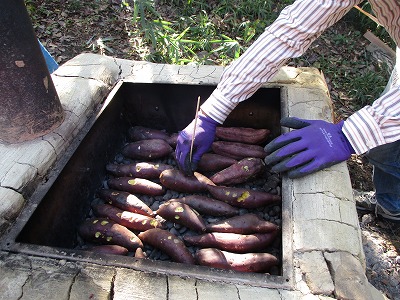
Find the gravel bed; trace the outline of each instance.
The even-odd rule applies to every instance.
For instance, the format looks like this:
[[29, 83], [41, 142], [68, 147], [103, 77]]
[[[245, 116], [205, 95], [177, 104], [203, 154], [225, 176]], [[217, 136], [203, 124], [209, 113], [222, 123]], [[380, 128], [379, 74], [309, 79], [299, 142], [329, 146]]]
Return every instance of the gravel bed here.
[[363, 246], [366, 258], [366, 274], [369, 281], [373, 286], [379, 290], [388, 298], [392, 300], [400, 300], [400, 224], [397, 224], [376, 218], [374, 214], [360, 214], [359, 218], [361, 230]]

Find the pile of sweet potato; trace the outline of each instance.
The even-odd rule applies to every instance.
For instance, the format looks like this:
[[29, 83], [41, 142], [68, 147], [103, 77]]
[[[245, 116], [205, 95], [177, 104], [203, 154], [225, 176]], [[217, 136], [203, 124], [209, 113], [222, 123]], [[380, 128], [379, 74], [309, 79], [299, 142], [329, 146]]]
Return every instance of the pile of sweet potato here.
[[[134, 125], [128, 132], [128, 143], [123, 147], [117, 159], [106, 166], [108, 176], [103, 187], [99, 189], [93, 202], [91, 213], [78, 229], [79, 236], [84, 241], [83, 248], [102, 253], [124, 255], [133, 255], [138, 258], [152, 259], [152, 253], [157, 250], [174, 262], [201, 265], [244, 272], [268, 272], [279, 265], [279, 253], [276, 249], [280, 242], [280, 226], [263, 218], [262, 212], [271, 207], [280, 205], [281, 195], [269, 193], [253, 183], [265, 181], [267, 172], [263, 159], [265, 155], [262, 147], [269, 137], [269, 129], [235, 128], [218, 127], [215, 140], [210, 151], [203, 156], [193, 176], [185, 176], [177, 167], [173, 157], [177, 134], [170, 134], [164, 131]], [[274, 253], [267, 253], [272, 248]]]

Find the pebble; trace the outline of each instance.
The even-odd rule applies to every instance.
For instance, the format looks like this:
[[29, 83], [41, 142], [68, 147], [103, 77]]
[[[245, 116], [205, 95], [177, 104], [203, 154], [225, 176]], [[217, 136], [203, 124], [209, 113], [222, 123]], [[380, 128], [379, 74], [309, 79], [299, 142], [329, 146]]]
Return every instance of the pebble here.
[[366, 214], [362, 216], [361, 224], [362, 223], [364, 225], [368, 224], [373, 222], [375, 218], [370, 214]]

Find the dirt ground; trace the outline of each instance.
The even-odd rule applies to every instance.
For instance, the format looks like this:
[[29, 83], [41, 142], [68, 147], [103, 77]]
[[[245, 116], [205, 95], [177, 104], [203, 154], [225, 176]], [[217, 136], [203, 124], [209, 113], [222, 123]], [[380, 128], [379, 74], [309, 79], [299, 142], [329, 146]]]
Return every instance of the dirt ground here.
[[[40, 40], [60, 64], [83, 52], [89, 52], [98, 53], [125, 59], [141, 60], [142, 54], [140, 48], [141, 40], [139, 36], [132, 35], [133, 26], [130, 20], [133, 13], [122, 9], [118, 0], [98, 1], [96, 5], [87, 4], [73, 5], [73, 1], [68, 2], [50, 1], [29, 1], [32, 5], [31, 14], [35, 31]], [[362, 228], [364, 241], [368, 251], [377, 251], [381, 253], [377, 257], [379, 268], [376, 261], [367, 264], [367, 275], [373, 285], [385, 293], [391, 299], [400, 299], [395, 293], [396, 285], [399, 281], [400, 255], [400, 226], [375, 218], [373, 214], [364, 216], [360, 215], [360, 224]], [[325, 33], [314, 43], [303, 57], [287, 64], [295, 66], [310, 66], [319, 67], [317, 58], [322, 55], [331, 55], [330, 59], [360, 61], [357, 72], [371, 67], [371, 63], [365, 63], [364, 59], [373, 59], [366, 49], [369, 42], [361, 35], [351, 44], [353, 48], [349, 51], [347, 45], [334, 42], [338, 36], [346, 37], [354, 36], [354, 30], [345, 21], [341, 21]], [[348, 162], [349, 171], [353, 188], [366, 191], [373, 190], [372, 175], [372, 168], [364, 156], [354, 156]], [[346, 95], [345, 87], [341, 88], [340, 81], [325, 74], [332, 98], [336, 120], [346, 119], [355, 109]], [[389, 282], [393, 277], [397, 279], [397, 283]], [[379, 245], [378, 251], [371, 245]]]

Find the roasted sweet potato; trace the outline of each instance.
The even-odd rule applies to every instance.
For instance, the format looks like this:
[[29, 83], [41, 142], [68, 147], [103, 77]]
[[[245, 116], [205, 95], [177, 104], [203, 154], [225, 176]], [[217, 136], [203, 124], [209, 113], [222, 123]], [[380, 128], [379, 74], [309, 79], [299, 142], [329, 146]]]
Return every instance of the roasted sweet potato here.
[[114, 206], [107, 204], [100, 204], [92, 207], [94, 214], [98, 217], [105, 217], [110, 219], [121, 225], [125, 226], [129, 229], [137, 231], [144, 231], [153, 228], [163, 228], [162, 223], [154, 218], [140, 214], [122, 210]]
[[178, 133], [172, 133], [167, 141], [167, 142], [171, 147], [175, 148], [177, 143], [177, 139], [179, 135]]
[[136, 194], [143, 194], [153, 196], [159, 196], [165, 194], [165, 188], [161, 185], [157, 183], [150, 180], [141, 178], [123, 177], [119, 177], [117, 178], [112, 178], [107, 181], [108, 185], [111, 189], [114, 189]]
[[182, 225], [195, 231], [199, 232], [203, 232], [207, 229], [204, 221], [200, 214], [186, 204], [178, 202], [170, 202], [168, 201], [161, 205], [160, 206], [156, 213], [162, 217], [166, 220], [174, 222]]
[[98, 196], [109, 204], [110, 204], [124, 210], [144, 215], [149, 216], [153, 216], [154, 212], [142, 201], [136, 196], [131, 194], [128, 192], [112, 190], [113, 189], [102, 189], [97, 192]]
[[134, 255], [135, 258], [147, 258], [147, 256], [145, 252], [144, 252], [142, 248], [137, 248]]
[[167, 141], [170, 137], [170, 135], [166, 132], [162, 130], [159, 130], [145, 127], [141, 126], [134, 126], [130, 128], [129, 127], [128, 134], [129, 138], [133, 141], [149, 140], [154, 139], [161, 139]]
[[131, 251], [133, 251], [139, 247], [143, 247], [143, 244], [139, 238], [131, 231], [125, 227], [109, 219], [103, 218], [91, 218], [83, 222], [78, 228], [78, 232], [83, 239], [92, 242], [100, 244], [114, 244], [119, 245], [126, 248]]
[[182, 240], [180, 240], [177, 236], [166, 230], [157, 228], [155, 228], [139, 233], [138, 237], [146, 244], [148, 244], [166, 253], [173, 261], [182, 263], [193, 264], [195, 263], [194, 258]]
[[209, 247], [232, 252], [237, 253], [244, 253], [255, 252], [260, 251], [268, 247], [275, 239], [277, 235], [277, 231], [273, 231], [266, 233], [258, 233], [246, 235], [239, 234], [233, 233], [222, 233], [218, 232], [208, 233], [192, 236], [186, 234], [183, 238], [185, 243], [196, 246], [202, 248], [207, 248]]
[[132, 177], [148, 179], [158, 179], [162, 171], [173, 168], [173, 166], [166, 164], [161, 163], [145, 162], [137, 162], [139, 163], [125, 164], [120, 164], [110, 163], [106, 165], [106, 170], [111, 174], [116, 177]]
[[194, 176], [186, 176], [182, 171], [175, 169], [166, 170], [161, 173], [160, 177], [160, 181], [163, 186], [174, 191], [190, 193], [203, 192], [207, 191], [207, 185], [215, 185], [210, 179], [198, 172], [194, 172]]
[[197, 170], [201, 172], [215, 172], [220, 171], [232, 165], [237, 162], [237, 160], [232, 158], [217, 154], [213, 153], [205, 153], [201, 158], [197, 166]]
[[209, 178], [217, 185], [232, 185], [246, 182], [251, 179], [256, 177], [262, 173], [265, 169], [265, 164], [263, 159], [257, 158], [245, 158], [214, 174], [214, 175]]
[[257, 145], [253, 145], [235, 142], [221, 141], [214, 141], [212, 144], [212, 148], [213, 152], [218, 154], [227, 156], [238, 160], [249, 157], [252, 157], [264, 159], [267, 153], [264, 151], [264, 147]]
[[254, 272], [265, 273], [269, 271], [271, 267], [277, 265], [279, 262], [278, 258], [271, 254], [267, 253], [247, 253], [241, 254], [224, 251], [217, 249], [213, 248], [199, 249], [195, 254], [195, 259], [197, 264], [211, 267], [238, 271], [243, 272]]
[[239, 209], [219, 200], [200, 195], [191, 195], [180, 198], [174, 198], [169, 200], [170, 202], [174, 201], [184, 203], [195, 209], [199, 213], [211, 216], [225, 216], [227, 217], [237, 215], [239, 214]]
[[229, 204], [236, 207], [247, 208], [257, 208], [278, 203], [281, 201], [281, 197], [279, 195], [275, 195], [262, 191], [258, 191], [244, 188], [240, 188], [223, 186], [216, 186], [208, 185], [207, 188], [211, 195], [216, 199], [220, 200]]
[[206, 227], [208, 232], [222, 232], [242, 234], [263, 233], [275, 231], [279, 230], [279, 226], [271, 222], [267, 221], [263, 219], [257, 215], [252, 213], [248, 213], [243, 215], [231, 217], [231, 218], [216, 222], [208, 224]]
[[130, 143], [123, 147], [121, 153], [126, 157], [133, 159], [139, 159], [152, 160], [162, 158], [168, 156], [173, 150], [171, 146], [164, 140], [160, 139], [153, 139], [147, 140], [138, 141]]
[[265, 142], [270, 134], [270, 130], [266, 129], [257, 129], [245, 127], [224, 127], [218, 126], [216, 129], [216, 137], [222, 140], [250, 144], [260, 144]]
[[128, 249], [122, 246], [118, 245], [97, 245], [95, 246], [91, 246], [86, 248], [85, 250], [91, 251], [97, 253], [105, 254], [122, 255], [127, 255], [129, 251]]

